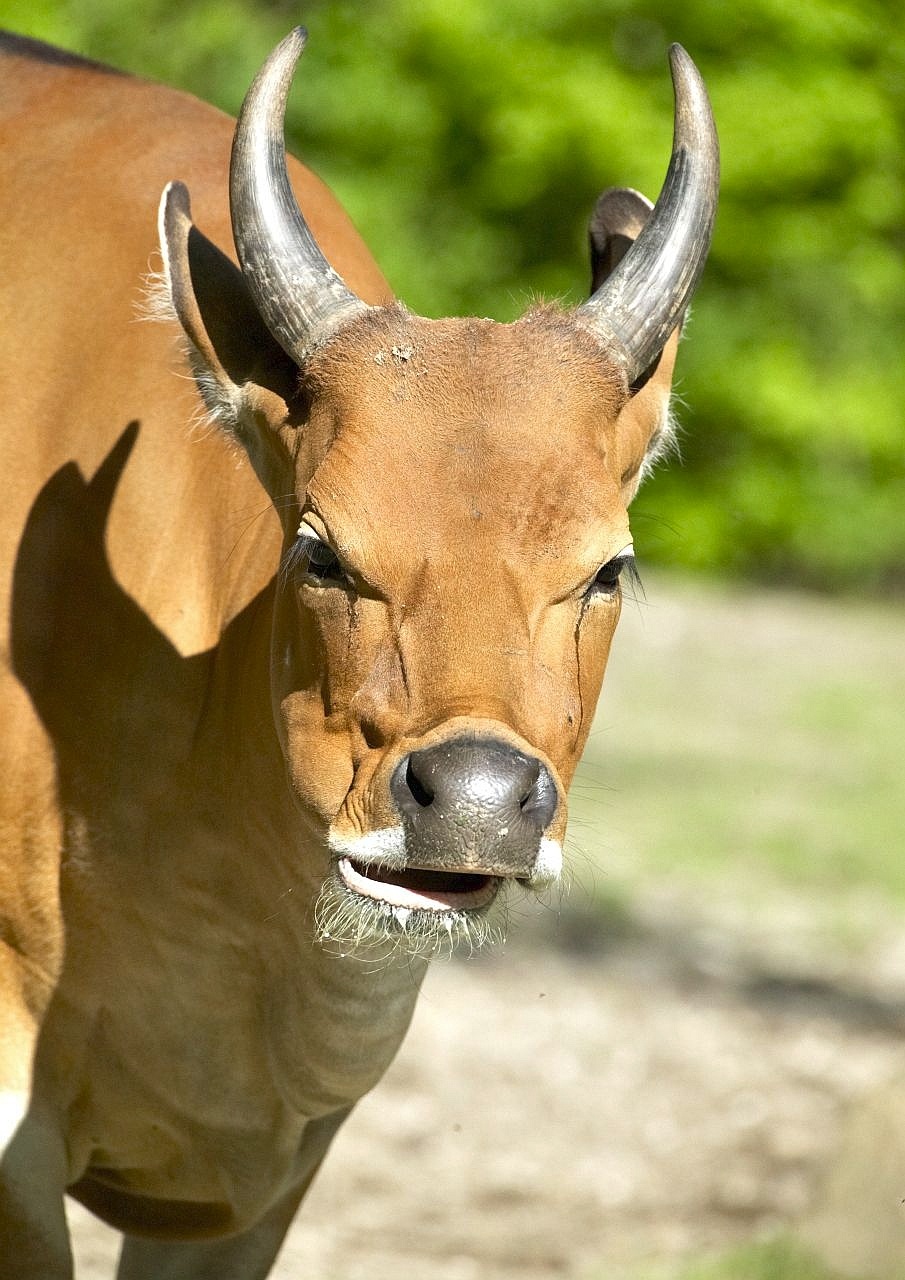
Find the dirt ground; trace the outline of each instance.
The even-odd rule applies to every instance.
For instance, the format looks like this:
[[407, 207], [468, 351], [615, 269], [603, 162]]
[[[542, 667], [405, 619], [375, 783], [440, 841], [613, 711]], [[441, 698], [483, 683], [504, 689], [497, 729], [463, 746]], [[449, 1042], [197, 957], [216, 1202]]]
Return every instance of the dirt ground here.
[[[280, 1280], [399, 1280], [399, 1276], [452, 1280], [536, 1280], [542, 1277], [613, 1277], [641, 1262], [724, 1245], [798, 1220], [812, 1205], [850, 1104], [905, 1070], [902, 1008], [886, 994], [770, 975], [730, 959], [718, 966], [689, 947], [678, 953], [666, 935], [649, 934], [591, 941], [568, 924], [541, 920], [520, 930], [520, 939], [501, 952], [434, 967], [408, 1039], [390, 1074], [347, 1122], [287, 1242], [275, 1275]], [[79, 1280], [111, 1277], [117, 1239], [76, 1207], [74, 1214]]]

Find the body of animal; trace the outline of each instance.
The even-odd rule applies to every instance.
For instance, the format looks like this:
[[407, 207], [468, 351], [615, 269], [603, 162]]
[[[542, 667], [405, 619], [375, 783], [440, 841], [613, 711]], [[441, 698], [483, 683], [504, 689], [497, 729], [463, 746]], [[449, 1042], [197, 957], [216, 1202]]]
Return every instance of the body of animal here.
[[[686, 53], [672, 50], [677, 132], [667, 181], [655, 209], [633, 191], [606, 192], [592, 220], [593, 293], [581, 308], [536, 307], [515, 324], [417, 318], [396, 301], [356, 232], [324, 185], [283, 153], [282, 112], [304, 35], [296, 30], [270, 55], [236, 123], [194, 99], [14, 36], [0, 45], [2, 343], [3, 512], [0, 824], [0, 1268], [1, 1280], [65, 1280], [73, 1271], [63, 1203], [67, 1191], [125, 1233], [119, 1280], [236, 1280], [264, 1276], [337, 1126], [390, 1063], [409, 1021], [425, 965], [436, 949], [492, 933], [506, 894], [549, 886], [559, 876], [567, 789], [590, 726], [632, 553], [627, 505], [667, 436], [669, 387], [679, 325], [706, 256], [716, 201], [717, 147], [705, 91]], [[162, 189], [156, 306], [163, 323], [139, 323], [135, 305], [155, 250], [155, 216]]]

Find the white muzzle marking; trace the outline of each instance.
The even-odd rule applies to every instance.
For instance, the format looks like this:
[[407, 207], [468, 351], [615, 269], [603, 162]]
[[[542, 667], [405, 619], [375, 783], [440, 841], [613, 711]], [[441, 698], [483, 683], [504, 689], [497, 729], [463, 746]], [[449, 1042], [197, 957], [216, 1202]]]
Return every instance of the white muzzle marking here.
[[406, 866], [405, 834], [401, 826], [380, 829], [358, 836], [349, 837], [330, 830], [327, 841], [329, 849], [339, 859], [349, 859], [368, 866], [382, 867], [391, 870], [403, 870]]
[[541, 840], [538, 855], [528, 882], [533, 889], [539, 890], [549, 887], [558, 881], [561, 876], [563, 867], [563, 850], [560, 841], [544, 836]]
[[[328, 847], [340, 862], [351, 863], [394, 871], [404, 871], [408, 865], [404, 829], [400, 826], [394, 826], [352, 837], [330, 831], [328, 835]], [[521, 878], [531, 889], [540, 890], [550, 887], [560, 879], [563, 866], [563, 850], [560, 841], [543, 836], [532, 870], [528, 876]], [[354, 880], [350, 881], [344, 873], [342, 878], [358, 891], [362, 891]]]

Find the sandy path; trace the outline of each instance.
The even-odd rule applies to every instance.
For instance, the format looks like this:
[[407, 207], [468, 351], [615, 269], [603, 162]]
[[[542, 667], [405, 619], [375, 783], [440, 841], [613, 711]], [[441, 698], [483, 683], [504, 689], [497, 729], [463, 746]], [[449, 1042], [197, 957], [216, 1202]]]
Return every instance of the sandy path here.
[[[853, 961], [822, 928], [813, 893], [768, 900], [732, 882], [703, 902], [658, 878], [632, 889], [632, 921], [610, 931], [588, 894], [574, 893], [562, 921], [548, 911], [513, 929], [513, 944], [503, 952], [434, 967], [398, 1062], [341, 1133], [273, 1274], [280, 1280], [535, 1280], [552, 1276], [614, 1280], [642, 1258], [664, 1259], [703, 1246], [717, 1246], [795, 1221], [812, 1204], [853, 1104], [905, 1070], [905, 941], [901, 919], [873, 897], [866, 903], [864, 933], [875, 942]], [[902, 636], [898, 615], [868, 620], [827, 602], [700, 592], [651, 591], [655, 606], [627, 611], [608, 680], [602, 731], [591, 743], [606, 759], [583, 783], [594, 818], [575, 823], [582, 842], [606, 872], [602, 887], [620, 887], [614, 868], [632, 869], [662, 783], [633, 774], [618, 802], [611, 787], [611, 766], [629, 747], [643, 763], [654, 741], [682, 755], [694, 724], [717, 754], [745, 759], [763, 729], [745, 700], [783, 702], [817, 664], [842, 684], [855, 672], [897, 670]], [[75, 1208], [79, 1280], [109, 1280], [116, 1238]], [[821, 809], [803, 788], [794, 801], [811, 818]], [[742, 808], [726, 822], [735, 831], [751, 818], [746, 796]], [[892, 1184], [905, 1196], [905, 1167]], [[579, 857], [578, 880], [594, 876]], [[835, 644], [823, 643], [829, 620]]]
[[[822, 1164], [835, 1145], [845, 1104], [905, 1067], [905, 1054], [893, 1011], [826, 991], [816, 996], [737, 973], [717, 982], [647, 941], [589, 957], [566, 956], [546, 945], [435, 967], [407, 1043], [384, 1083], [361, 1105], [341, 1135], [273, 1273], [282, 1280], [395, 1280], [404, 1275], [438, 1280], [533, 1280], [551, 1276], [616, 1275], [623, 1264], [729, 1241], [795, 1219], [812, 1200]], [[116, 1238], [76, 1210], [79, 1280], [110, 1277]]]

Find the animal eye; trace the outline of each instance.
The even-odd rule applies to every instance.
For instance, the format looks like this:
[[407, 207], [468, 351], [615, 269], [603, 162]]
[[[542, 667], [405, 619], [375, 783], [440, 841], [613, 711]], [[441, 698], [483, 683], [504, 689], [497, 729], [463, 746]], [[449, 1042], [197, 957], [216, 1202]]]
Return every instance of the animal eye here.
[[300, 540], [300, 563], [307, 577], [324, 582], [346, 581], [339, 559], [328, 544], [318, 539], [304, 538]]
[[624, 572], [632, 583], [640, 587], [640, 581], [634, 557], [633, 548], [630, 546], [604, 564], [598, 571], [590, 587], [590, 594], [599, 594], [610, 595], [614, 594], [619, 583], [620, 577]]
[[304, 519], [299, 527], [297, 540], [287, 554], [283, 568], [284, 576], [291, 573], [310, 585], [318, 584], [329, 585], [348, 585], [348, 578], [337, 555], [329, 545]]

